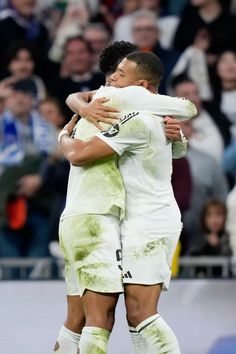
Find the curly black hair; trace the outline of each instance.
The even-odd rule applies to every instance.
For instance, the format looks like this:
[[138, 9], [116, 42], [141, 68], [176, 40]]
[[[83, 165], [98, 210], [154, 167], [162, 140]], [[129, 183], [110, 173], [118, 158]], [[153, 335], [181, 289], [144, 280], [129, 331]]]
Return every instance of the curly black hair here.
[[99, 68], [102, 73], [106, 76], [114, 72], [115, 71], [117, 66], [126, 56], [127, 55], [132, 52], [137, 51], [137, 46], [129, 42], [125, 41], [114, 41], [105, 48], [102, 52], [100, 56], [99, 63]]

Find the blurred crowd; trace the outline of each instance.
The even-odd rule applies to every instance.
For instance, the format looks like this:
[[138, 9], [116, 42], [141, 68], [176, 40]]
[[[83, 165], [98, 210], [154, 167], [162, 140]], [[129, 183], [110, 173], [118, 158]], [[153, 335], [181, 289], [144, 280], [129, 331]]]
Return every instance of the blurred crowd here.
[[57, 240], [58, 222], [65, 201], [69, 164], [63, 157], [57, 143], [57, 133], [72, 116], [64, 101], [70, 93], [97, 89], [105, 81], [98, 68], [98, 58], [105, 46], [113, 40], [124, 40], [134, 42], [140, 50], [151, 51], [158, 55], [164, 64], [165, 74], [158, 93], [189, 98], [197, 106], [198, 114], [193, 120], [183, 122], [182, 129], [189, 142], [186, 157], [173, 161], [173, 186], [175, 195], [182, 213], [184, 226], [181, 236], [181, 255], [203, 255], [236, 256], [236, 71], [236, 0], [39, 0], [1, 0], [0, 5], [0, 194], [0, 257], [44, 257], [49, 255], [49, 242]]

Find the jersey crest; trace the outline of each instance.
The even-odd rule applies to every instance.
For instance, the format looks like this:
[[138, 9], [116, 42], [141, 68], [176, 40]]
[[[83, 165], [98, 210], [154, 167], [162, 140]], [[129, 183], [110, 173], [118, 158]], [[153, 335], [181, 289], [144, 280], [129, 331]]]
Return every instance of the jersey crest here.
[[107, 131], [102, 132], [102, 134], [106, 137], [112, 137], [116, 136], [119, 132], [120, 128], [120, 124], [125, 124], [127, 121], [136, 116], [140, 113], [138, 112], [134, 112], [124, 115], [124, 117], [119, 121], [121, 122], [117, 123], [106, 130]]

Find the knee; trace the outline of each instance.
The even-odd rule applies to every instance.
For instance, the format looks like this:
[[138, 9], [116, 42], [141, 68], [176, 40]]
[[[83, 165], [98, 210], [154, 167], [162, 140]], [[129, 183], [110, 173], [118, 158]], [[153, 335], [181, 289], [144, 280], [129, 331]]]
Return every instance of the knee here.
[[98, 311], [92, 311], [87, 313], [86, 318], [86, 325], [89, 326], [93, 326], [103, 328], [108, 330], [111, 331], [114, 325], [115, 318], [114, 316], [114, 312], [113, 310], [109, 310], [102, 312]]
[[83, 328], [85, 324], [85, 317], [82, 315], [77, 316], [75, 313], [72, 317], [72, 315], [67, 315], [67, 317], [64, 324], [66, 328], [70, 329], [72, 331], [77, 333], [81, 333]]
[[126, 306], [127, 320], [130, 326], [136, 327], [142, 320], [143, 316], [143, 307], [137, 300], [132, 298], [133, 299], [126, 299], [125, 304]]

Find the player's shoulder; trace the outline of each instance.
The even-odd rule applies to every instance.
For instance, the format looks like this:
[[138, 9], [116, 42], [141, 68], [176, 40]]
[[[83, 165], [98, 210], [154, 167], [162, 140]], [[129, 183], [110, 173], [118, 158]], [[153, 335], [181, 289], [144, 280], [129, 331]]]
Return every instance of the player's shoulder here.
[[141, 86], [126, 86], [128, 87], [119, 88], [118, 90], [124, 94], [131, 94], [138, 98], [139, 94], [141, 96], [145, 95], [149, 95], [152, 93], [145, 88]]

